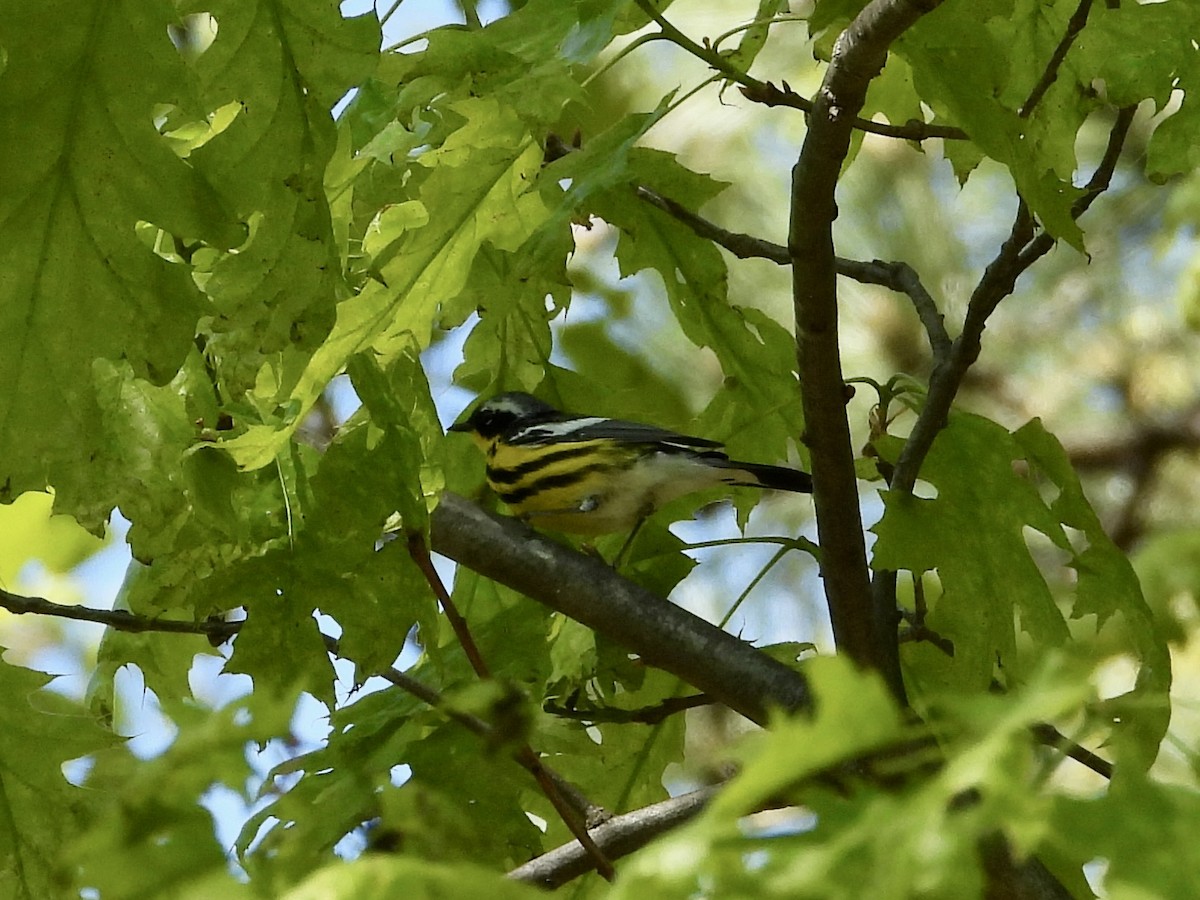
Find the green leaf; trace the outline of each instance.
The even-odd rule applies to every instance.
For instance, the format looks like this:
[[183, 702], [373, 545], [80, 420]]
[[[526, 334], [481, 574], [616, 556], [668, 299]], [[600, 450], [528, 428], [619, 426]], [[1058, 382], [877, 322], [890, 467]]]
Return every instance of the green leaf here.
[[[620, 229], [617, 254], [622, 276], [654, 268], [663, 280], [671, 308], [686, 337], [699, 347], [708, 347], [716, 354], [725, 376], [722, 388], [696, 425], [701, 433], [725, 442], [732, 456], [764, 461], [786, 457], [790, 443], [804, 431], [796, 371], [795, 342], [783, 327], [759, 311], [734, 306], [728, 302], [727, 268], [719, 250], [673, 218], [638, 198], [628, 185], [605, 192], [594, 205], [595, 213]], [[695, 211], [722, 190], [725, 185], [681, 167], [672, 156], [659, 150], [637, 149], [630, 154], [630, 183], [645, 185]]]
[[454, 722], [434, 730], [421, 740], [412, 744], [405, 758], [412, 771], [412, 784], [439, 796], [446, 809], [456, 809], [461, 817], [470, 821], [475, 843], [474, 862], [500, 869], [511, 868], [543, 852], [543, 834], [525, 815], [536, 788], [529, 774], [516, 766], [507, 753], [481, 754], [481, 740]]
[[215, 836], [212, 816], [200, 802], [216, 786], [223, 786], [247, 805], [254, 799], [245, 795], [247, 781], [252, 775], [247, 752], [273, 738], [286, 737], [294, 703], [282, 703], [265, 692], [216, 710], [190, 703], [166, 702], [165, 707], [179, 731], [168, 750], [152, 760], [140, 760], [123, 748], [98, 754], [85, 786], [100, 801], [94, 815], [56, 852], [76, 868], [78, 885], [107, 896], [127, 900], [168, 896], [201, 899], [209, 889], [221, 896], [244, 897], [244, 887], [230, 876], [228, 855]]
[[311, 352], [333, 326], [335, 301], [345, 295], [324, 180], [337, 140], [330, 108], [353, 86], [375, 71], [381, 38], [379, 23], [373, 14], [343, 20], [336, 5], [323, 0], [192, 3], [189, 8], [214, 15], [218, 25], [216, 39], [194, 65], [208, 108], [234, 107], [236, 114], [225, 129], [191, 154], [193, 164], [223, 190], [226, 203], [251, 225], [250, 240], [236, 253], [194, 257], [203, 287], [215, 306], [209, 352], [238, 360], [240, 372], [228, 371], [229, 386], [236, 394], [253, 385], [253, 373], [266, 357], [292, 344]]
[[433, 900], [455, 896], [488, 897], [494, 900], [535, 900], [543, 895], [537, 889], [505, 878], [487, 869], [459, 864], [453, 866], [411, 859], [370, 856], [351, 863], [337, 863], [315, 873], [303, 883], [283, 896], [283, 900], [383, 900], [401, 895], [412, 900]]
[[[173, 233], [228, 247], [242, 238], [210, 183], [175, 156], [153, 127], [155, 104], [184, 101], [185, 67], [167, 37], [167, 26], [176, 16], [165, 0], [99, 5], [81, 16], [71, 3], [9, 4], [3, 37], [7, 66], [0, 78], [0, 166], [7, 174], [0, 212], [0, 350], [0, 482], [3, 500], [54, 483], [60, 490], [62, 511], [78, 506], [82, 525], [96, 532], [111, 506], [90, 497], [86, 464], [101, 445], [99, 409], [88, 389], [95, 358], [125, 359], [137, 375], [161, 383], [171, 378], [185, 357], [201, 307], [199, 293], [185, 268], [158, 257], [135, 233], [138, 222], [150, 222]], [[87, 328], [63, 326], [86, 316]]]
[[1033, 82], [1032, 73], [1043, 70], [1059, 29], [1048, 27], [1041, 5], [1029, 0], [989, 0], [971, 5], [945, 4], [925, 16], [896, 42], [895, 49], [911, 65], [914, 83], [922, 99], [940, 118], [964, 129], [981, 151], [1008, 167], [1018, 192], [1049, 232], [1082, 250], [1082, 233], [1071, 215], [1071, 207], [1083, 192], [1072, 185], [1074, 137], [1090, 108], [1070, 84], [1030, 120], [1018, 114]]
[[761, 51], [769, 36], [771, 26], [768, 20], [789, 10], [789, 3], [784, 0], [759, 0], [758, 8], [754, 15], [754, 23], [744, 31], [736, 49], [727, 56], [727, 61], [739, 71], [748, 72], [757, 56]]
[[18, 574], [32, 560], [38, 560], [51, 572], [62, 573], [76, 566], [103, 546], [102, 540], [89, 533], [68, 516], [52, 514], [53, 495], [43, 492], [26, 492], [9, 505], [0, 506], [0, 534], [7, 536], [0, 544], [0, 584], [12, 588], [19, 583]]
[[368, 282], [359, 294], [339, 305], [336, 325], [291, 390], [287, 417], [282, 426], [260, 425], [223, 444], [243, 468], [257, 468], [269, 462], [288, 439], [326, 385], [354, 354], [371, 347], [385, 366], [403, 352], [413, 338], [422, 349], [430, 344], [434, 315], [439, 305], [457, 295], [464, 285], [473, 259], [485, 241], [501, 249], [515, 250], [547, 216], [545, 208], [532, 186], [542, 154], [515, 116], [492, 101], [474, 99], [454, 106], [468, 121], [439, 148], [420, 156], [421, 165], [432, 169], [421, 188], [420, 198], [426, 209], [437, 209], [440, 215], [426, 227], [406, 232], [374, 257], [380, 280]]
[[340, 653], [361, 665], [363, 678], [394, 662], [414, 626], [419, 623], [422, 643], [437, 633], [437, 609], [427, 582], [410, 557], [403, 539], [377, 548], [387, 521], [403, 502], [417, 502], [420, 516], [427, 515], [417, 479], [405, 477], [414, 461], [402, 455], [411, 450], [394, 429], [383, 431], [361, 419], [344, 427], [327, 452], [311, 484], [313, 493], [312, 527], [307, 528], [291, 557], [310, 593], [311, 604], [337, 620], [342, 629]]
[[1166, 105], [1179, 78], [1195, 71], [1198, 53], [1190, 38], [1200, 26], [1200, 10], [1193, 4], [1176, 0], [1161, 3], [1112, 6], [1102, 5], [1091, 9], [1087, 26], [1078, 36], [1066, 64], [1075, 67], [1082, 77], [1102, 79], [1106, 97], [1114, 106], [1126, 106], [1151, 98], [1159, 109]]
[[454, 380], [482, 395], [513, 389], [532, 390], [542, 379], [549, 365], [552, 344], [550, 323], [557, 311], [547, 309], [546, 296], [557, 295], [566, 302], [565, 248], [551, 260], [534, 253], [511, 254], [485, 246], [476, 257], [465, 289], [443, 312], [455, 319], [469, 310], [478, 312], [480, 320], [468, 336], [463, 349], [463, 362], [455, 369]]
[[7, 699], [0, 713], [0, 851], [0, 889], [6, 896], [26, 898], [63, 896], [64, 871], [61, 847], [79, 826], [82, 813], [99, 798], [66, 782], [61, 764], [100, 751], [116, 742], [112, 734], [100, 728], [95, 719], [61, 696], [44, 691], [51, 677], [0, 662], [0, 690]]
[[[333, 845], [364, 823], [385, 815], [385, 805], [380, 796], [391, 792], [394, 768], [407, 756], [411, 742], [422, 737], [443, 719], [414, 697], [393, 687], [360, 696], [330, 714], [330, 734], [322, 746], [284, 761], [273, 769], [266, 782], [288, 785], [246, 821], [235, 844], [253, 881], [276, 896], [310, 872], [333, 860]], [[378, 827], [383, 831], [392, 826], [385, 818]]]
[[257, 690], [279, 697], [293, 696], [296, 690], [306, 691], [331, 708], [334, 702], [333, 680], [334, 674], [328, 653], [313, 615], [313, 603], [305, 598], [306, 592], [304, 583], [285, 576], [279, 580], [275, 595], [263, 593], [248, 605], [246, 620], [234, 644], [234, 652], [226, 667], [226, 671], [245, 673], [253, 678]]
[[[617, 19], [614, 28], [615, 34], [620, 35], [641, 29], [654, 20], [642, 9], [641, 4], [631, 3], [623, 3], [623, 9]], [[671, 5], [674, 0], [648, 0], [648, 5], [658, 13], [664, 13]]]
[[1170, 721], [1171, 658], [1165, 638], [1142, 594], [1140, 582], [1128, 558], [1110, 539], [1088, 501], [1063, 447], [1036, 419], [1013, 434], [1028, 458], [1060, 492], [1050, 507], [1064, 525], [1081, 531], [1087, 546], [1072, 545], [1072, 566], [1078, 574], [1072, 617], [1077, 618], [1095, 616], [1097, 632], [1113, 617], [1118, 615], [1120, 628], [1109, 629], [1121, 646], [1116, 652], [1127, 652], [1138, 662], [1138, 672], [1133, 689], [1109, 701], [1115, 730], [1125, 760], [1147, 768], [1155, 758]]
[[407, 530], [424, 533], [428, 531], [428, 516], [445, 484], [438, 462], [443, 434], [440, 423], [415, 343], [397, 355], [387, 373], [381, 370], [375, 360], [364, 354], [351, 360], [349, 372], [356, 391], [369, 411], [374, 424], [385, 431], [389, 452], [377, 456], [397, 473], [411, 472], [419, 477], [405, 484], [399, 477], [395, 481], [400, 488], [389, 499], [400, 512]]
[[[1185, 897], [1193, 890], [1194, 874], [1200, 861], [1195, 844], [1188, 837], [1200, 824], [1200, 799], [1193, 790], [1185, 790], [1153, 780], [1140, 772], [1118, 770], [1107, 791], [1096, 799], [1065, 799], [1055, 819], [1055, 832], [1059, 841], [1075, 853], [1091, 859], [1102, 858], [1109, 862], [1104, 874], [1102, 896], [1121, 897]], [[1120, 828], [1111, 827], [1114, 822], [1120, 822]]]
[[[1020, 695], [965, 697], [937, 721], [937, 746], [907, 728], [879, 678], [861, 674], [843, 659], [819, 659], [806, 665], [816, 696], [816, 717], [797, 716], [773, 723], [771, 732], [753, 734], [740, 747], [741, 770], [700, 816], [627, 859], [610, 897], [686, 898], [701, 890], [713, 896], [883, 898], [977, 896], [983, 891], [979, 843], [1002, 834], [1022, 859], [1055, 835], [1049, 830], [1055, 806], [1029, 771], [1031, 725], [1070, 712], [1091, 691], [1081, 672], [1048, 659]], [[794, 795], [803, 805], [756, 818], [745, 815]], [[1102, 820], [1111, 834], [1112, 819]]]
[[1173, 93], [1182, 94], [1180, 107], [1154, 130], [1147, 153], [1147, 174], [1159, 181], [1194, 168], [1200, 161], [1200, 156], [1191, 137], [1200, 123], [1195, 96], [1200, 87], [1197, 77], [1200, 55], [1190, 38], [1200, 29], [1200, 12], [1194, 4], [1173, 0], [1157, 4], [1128, 4], [1117, 7], [1102, 6], [1093, 10], [1087, 27], [1081, 34], [1067, 64], [1076, 66], [1082, 83], [1102, 82], [1107, 99], [1116, 106], [1134, 105], [1149, 97], [1160, 110], [1167, 106]]
[[885, 493], [885, 516], [872, 530], [878, 535], [872, 565], [878, 569], [907, 570], [916, 573], [937, 570], [943, 593], [931, 605], [928, 626], [954, 642], [955, 652], [951, 666], [960, 687], [984, 690], [990, 682], [997, 659], [1011, 677], [1019, 679], [1023, 666], [1017, 655], [1015, 621], [1042, 646], [1062, 644], [1068, 637], [1066, 622], [1031, 554], [1023, 532], [1026, 526], [1040, 532], [1060, 547], [1067, 544], [1061, 526], [1030, 483], [1014, 472], [1012, 462], [1023, 457], [1021, 446], [1005, 429], [978, 416], [957, 414], [935, 442], [920, 476], [937, 490], [936, 500]]
[[862, 752], [881, 746], [900, 735], [902, 722], [885, 686], [878, 678], [861, 675], [843, 658], [826, 657], [808, 661], [804, 669], [816, 699], [817, 717], [793, 716], [775, 721], [770, 733], [744, 746], [740, 753], [744, 766], [739, 774], [711, 805], [705, 815], [713, 820], [747, 814], [771, 798], [782, 794], [804, 776]]
[[190, 673], [196, 654], [216, 652], [205, 637], [151, 632], [137, 633], [107, 629], [97, 651], [96, 668], [91, 674], [86, 694], [88, 707], [105, 721], [111, 721], [121, 710], [121, 703], [116, 693], [114, 680], [119, 670], [128, 665], [135, 665], [141, 674], [146, 688], [162, 698], [182, 698], [191, 696]]

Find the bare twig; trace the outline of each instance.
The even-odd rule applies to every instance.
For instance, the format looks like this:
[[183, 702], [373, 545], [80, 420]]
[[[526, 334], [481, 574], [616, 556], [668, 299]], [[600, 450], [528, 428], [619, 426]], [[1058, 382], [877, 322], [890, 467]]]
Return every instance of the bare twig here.
[[[1027, 205], [1022, 200], [1009, 236], [985, 271], [970, 299], [963, 327], [947, 359], [935, 361], [926, 403], [900, 455], [891, 489], [911, 494], [919, 470], [937, 434], [944, 425], [951, 406], [967, 371], [979, 356], [982, 335], [988, 319], [1000, 301], [1011, 293], [1019, 276], [1054, 246], [1054, 239], [1046, 232], [1039, 232]], [[1109, 185], [1132, 121], [1135, 109], [1128, 107], [1120, 110], [1111, 130], [1105, 152], [1082, 195], [1072, 208], [1072, 217], [1079, 218]]]
[[1114, 768], [1112, 763], [1066, 737], [1053, 726], [1047, 723], [1040, 723], [1031, 727], [1032, 734], [1038, 742], [1059, 751], [1080, 763], [1102, 777], [1111, 780]]
[[[615, 817], [591, 831], [593, 839], [611, 858], [620, 858], [646, 845], [652, 839], [676, 827], [697, 815], [717, 791], [718, 787], [708, 787]], [[507, 877], [547, 888], [559, 887], [591, 869], [586, 853], [577, 841], [552, 850], [509, 872]]]
[[469, 627], [440, 578], [433, 565], [422, 534], [412, 530], [407, 536], [409, 554], [425, 577], [448, 620], [468, 660], [477, 676], [482, 679], [491, 679], [491, 672], [470, 632]]
[[79, 621], [86, 621], [104, 625], [119, 631], [135, 633], [157, 632], [202, 635], [222, 642], [237, 633], [243, 623], [239, 621], [208, 620], [199, 622], [146, 617], [122, 610], [100, 610], [88, 607], [59, 604], [42, 598], [22, 596], [0, 589], [0, 608], [6, 609], [15, 614], [38, 614]]
[[1085, 26], [1093, 0], [1082, 0], [1068, 22], [1067, 27], [1039, 80], [1017, 114], [1022, 118], [1029, 117], [1046, 92], [1055, 81], [1062, 63], [1075, 39]]
[[[900, 125], [876, 122], [856, 116], [852, 123], [857, 130], [882, 136], [918, 142], [936, 138], [947, 140], [966, 140], [969, 136], [962, 129], [952, 126], [945, 126], [913, 120]], [[781, 89], [770, 82], [761, 82], [756, 88], [744, 84], [738, 89], [749, 100], [770, 107], [782, 106], [796, 109], [808, 113], [813, 109], [813, 101], [795, 92], [784, 81]]]
[[[585, 800], [583, 809], [576, 805], [582, 796], [577, 791], [571, 796], [565, 796], [538, 756], [527, 742], [520, 741], [513, 752], [514, 758], [534, 776], [543, 792], [567, 827], [589, 854], [596, 871], [607, 880], [612, 880], [615, 874], [611, 863], [589, 835], [585, 818], [592, 805]], [[491, 679], [490, 671], [469, 631], [466, 621], [461, 615], [433, 565], [422, 534], [412, 530], [408, 535], [409, 554], [425, 576], [447, 617], [476, 674], [482, 679]]]
[[725, 56], [710, 47], [706, 47], [694, 41], [663, 16], [649, 0], [634, 0], [640, 9], [659, 26], [663, 38], [673, 43], [704, 62], [730, 80], [756, 90], [762, 83], [731, 64]]
[[949, 356], [952, 343], [944, 324], [944, 317], [939, 310], [936, 303], [923, 284], [917, 272], [907, 262], [874, 260], [868, 263], [846, 260], [839, 257], [835, 261], [837, 273], [851, 278], [862, 283], [876, 284], [906, 295], [910, 300], [926, 332], [935, 361]]
[[[914, 269], [906, 262], [860, 261], [835, 256], [835, 270], [837, 274], [862, 283], [883, 286], [908, 296], [926, 329], [935, 358], [943, 358], [949, 354], [951, 342], [944, 324], [944, 318]], [[781, 265], [790, 265], [792, 260], [787, 247], [748, 234], [729, 231], [702, 217], [676, 201], [642, 185], [635, 186], [637, 196], [691, 228], [694, 233], [719, 245], [740, 259], [763, 258]]]
[[543, 705], [543, 710], [549, 714], [557, 717], [592, 723], [600, 722], [622, 724], [658, 724], [670, 716], [691, 709], [714, 704], [713, 700], [705, 694], [695, 694], [689, 696], [668, 698], [653, 706], [627, 710], [615, 708], [578, 709], [574, 707], [547, 701]]
[[645, 186], [639, 185], [634, 188], [638, 197], [670, 215], [690, 228], [699, 236], [714, 242], [740, 259], [763, 258], [783, 266], [791, 263], [786, 247], [747, 234], [729, 231], [700, 216], [681, 204]]
[[[784, 81], [782, 89], [754, 78], [731, 64], [723, 54], [713, 47], [697, 43], [670, 22], [647, 0], [635, 0], [636, 4], [661, 28], [661, 38], [669, 41], [704, 62], [729, 80], [737, 83], [742, 94], [751, 101], [768, 106], [784, 106], [811, 113], [815, 106], [814, 102], [795, 92]], [[851, 119], [852, 128], [886, 137], [917, 141], [938, 138], [964, 141], [969, 136], [959, 128], [914, 122], [897, 125], [878, 123], [853, 115]]]

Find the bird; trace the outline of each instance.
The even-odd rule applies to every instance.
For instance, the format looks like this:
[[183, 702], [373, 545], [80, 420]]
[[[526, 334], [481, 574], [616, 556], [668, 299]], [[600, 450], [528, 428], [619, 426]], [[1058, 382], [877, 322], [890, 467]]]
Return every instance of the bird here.
[[617, 558], [621, 558], [645, 519], [667, 502], [688, 494], [721, 485], [754, 487], [811, 494], [811, 475], [796, 469], [729, 459], [719, 442], [633, 421], [563, 412], [526, 392], [507, 392], [480, 403], [470, 415], [447, 430], [469, 434], [486, 458], [486, 477], [490, 487], [515, 515], [532, 525], [554, 531], [592, 536], [625, 531], [631, 532]]

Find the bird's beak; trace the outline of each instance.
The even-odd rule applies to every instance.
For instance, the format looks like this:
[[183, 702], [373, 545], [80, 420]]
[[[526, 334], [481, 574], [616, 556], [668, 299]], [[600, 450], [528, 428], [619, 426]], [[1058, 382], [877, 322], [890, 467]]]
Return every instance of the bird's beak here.
[[447, 430], [449, 432], [468, 432], [472, 430], [468, 419], [450, 426]]

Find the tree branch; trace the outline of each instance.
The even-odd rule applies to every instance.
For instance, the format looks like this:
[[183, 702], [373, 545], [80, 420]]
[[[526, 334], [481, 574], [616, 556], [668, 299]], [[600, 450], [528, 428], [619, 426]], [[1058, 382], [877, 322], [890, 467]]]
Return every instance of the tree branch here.
[[809, 117], [809, 128], [793, 173], [788, 250], [793, 263], [793, 293], [807, 443], [811, 451], [822, 570], [834, 634], [838, 647], [862, 665], [880, 672], [899, 701], [906, 702], [899, 666], [896, 604], [877, 608], [871, 593], [848, 422], [845, 409], [838, 332], [836, 267], [831, 225], [837, 213], [835, 191], [858, 111], [862, 108], [869, 82], [882, 70], [890, 43], [941, 0], [873, 0], [837, 39], [828, 70]]
[[[634, 0], [637, 4], [660, 28], [660, 36], [704, 62], [729, 80], [737, 83], [741, 92], [748, 100], [768, 106], [784, 106], [811, 113], [816, 103], [795, 92], [784, 81], [782, 90], [769, 82], [762, 82], [732, 65], [724, 55], [715, 48], [697, 43], [666, 19], [649, 0]], [[937, 138], [965, 141], [969, 137], [962, 129], [913, 121], [900, 126], [874, 122], [855, 115], [850, 120], [853, 128], [882, 136], [915, 141]]]
[[543, 704], [543, 711], [553, 716], [591, 723], [644, 724], [654, 725], [677, 713], [712, 704], [713, 700], [705, 694], [695, 694], [682, 697], [670, 697], [655, 705], [636, 709], [605, 708], [579, 709], [569, 706], [548, 701]]
[[[962, 129], [952, 126], [945, 126], [913, 120], [901, 125], [876, 122], [855, 116], [852, 124], [857, 130], [881, 136], [918, 142], [936, 138], [947, 140], [966, 140], [970, 137]], [[756, 86], [742, 84], [738, 89], [749, 100], [770, 107], [781, 106], [800, 110], [808, 114], [813, 108], [813, 101], [795, 92], [784, 81], [782, 89], [769, 82], [761, 82]]]
[[[991, 314], [1002, 299], [1011, 293], [1019, 276], [1054, 246], [1054, 238], [1044, 231], [1038, 233], [1035, 222], [1026, 204], [1021, 201], [1009, 236], [985, 271], [969, 301], [963, 328], [946, 357], [935, 357], [926, 403], [898, 459], [890, 489], [910, 494], [921, 466], [945, 422], [966, 373], [979, 356], [983, 331]], [[1135, 111], [1132, 106], [1118, 111], [1103, 157], [1081, 196], [1072, 207], [1072, 216], [1078, 219], [1110, 184]]]
[[[914, 269], [906, 262], [860, 261], [835, 256], [834, 265], [836, 273], [861, 283], [883, 286], [909, 297], [926, 329], [934, 355], [948, 355], [951, 342], [944, 325], [944, 318]], [[721, 246], [740, 259], [763, 258], [781, 265], [791, 265], [792, 259], [786, 247], [751, 235], [727, 230], [702, 217], [676, 201], [642, 185], [635, 186], [637, 196], [691, 228], [694, 233]]]
[[233, 636], [240, 628], [243, 622], [235, 621], [211, 620], [200, 622], [144, 617], [124, 610], [100, 610], [87, 607], [59, 604], [42, 598], [22, 596], [0, 589], [0, 607], [16, 614], [38, 614], [105, 625], [119, 631], [134, 633], [158, 632], [203, 635], [219, 643]]
[[[697, 815], [717, 792], [718, 787], [706, 787], [611, 819], [590, 832], [592, 839], [611, 858], [621, 858], [648, 844], [652, 839], [676, 827]], [[589, 859], [576, 840], [548, 852], [510, 871], [507, 877], [549, 889], [556, 888], [589, 871], [591, 867]]]
[[763, 654], [749, 644], [621, 577], [604, 563], [555, 542], [514, 519], [490, 514], [460, 497], [446, 492], [432, 516], [432, 549], [606, 635], [642, 657], [648, 663], [673, 674], [755, 722], [765, 725], [770, 709], [808, 710], [812, 702], [805, 676]]
[[[590, 863], [603, 878], [611, 881], [615, 875], [612, 864], [588, 834], [583, 809], [577, 809], [570, 800], [578, 798], [578, 794], [569, 800], [559, 789], [558, 783], [527, 742], [519, 741], [513, 751], [513, 757], [533, 775], [542, 791], [568, 829], [589, 855]], [[418, 531], [410, 531], [407, 536], [409, 554], [423, 574], [440, 604], [477, 676], [483, 681], [491, 678], [490, 669], [483, 658], [464, 618], [460, 613], [432, 563], [423, 535]], [[593, 805], [584, 799], [584, 806], [589, 808]]]
[[1055, 81], [1062, 63], [1075, 39], [1085, 26], [1093, 0], [1082, 0], [1069, 20], [1064, 34], [1053, 52], [1045, 70], [1018, 113], [1019, 117], [1026, 118], [1030, 116], [1046, 92]]

